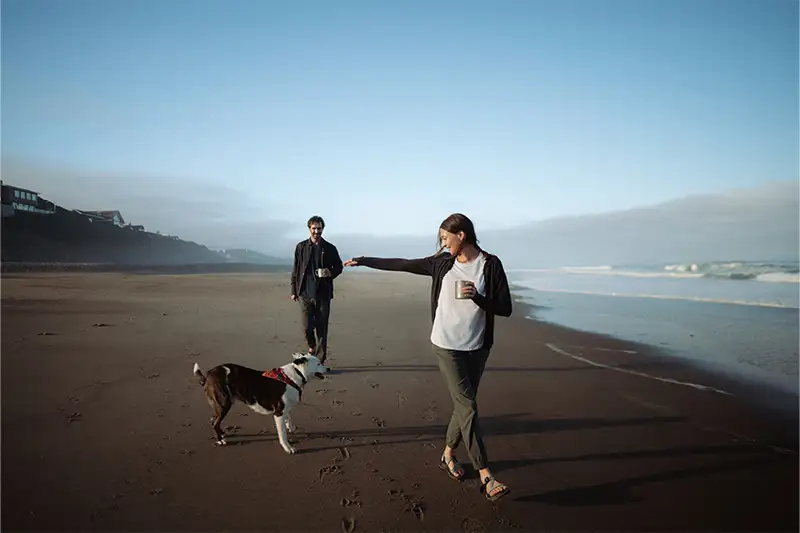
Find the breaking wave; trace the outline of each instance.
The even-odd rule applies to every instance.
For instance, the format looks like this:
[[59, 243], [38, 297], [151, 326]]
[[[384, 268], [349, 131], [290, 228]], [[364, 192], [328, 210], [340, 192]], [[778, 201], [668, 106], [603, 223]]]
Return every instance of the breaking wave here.
[[607, 265], [595, 266], [563, 267], [556, 269], [532, 269], [527, 271], [550, 272], [556, 271], [564, 273], [591, 275], [663, 278], [712, 278], [745, 281], [753, 281], [779, 283], [800, 283], [800, 265], [796, 263], [752, 262], [732, 262], [681, 263], [659, 266], [613, 266]]
[[745, 306], [790, 309], [798, 309], [797, 305], [780, 301], [766, 301], [733, 299], [692, 296], [675, 295], [644, 293], [631, 293], [581, 290], [549, 288], [542, 288], [534, 283], [523, 281], [515, 281], [514, 285], [522, 289], [532, 290], [543, 293], [552, 293], [575, 294], [594, 296], [616, 297], [625, 298], [640, 298], [660, 300], [686, 301], [712, 303], [731, 304]]
[[667, 265], [662, 269], [666, 272], [698, 274], [703, 277], [722, 278], [734, 280], [752, 280], [769, 282], [800, 283], [800, 270], [797, 263], [767, 263], [745, 262], [720, 262], [718, 263], [699, 263]]

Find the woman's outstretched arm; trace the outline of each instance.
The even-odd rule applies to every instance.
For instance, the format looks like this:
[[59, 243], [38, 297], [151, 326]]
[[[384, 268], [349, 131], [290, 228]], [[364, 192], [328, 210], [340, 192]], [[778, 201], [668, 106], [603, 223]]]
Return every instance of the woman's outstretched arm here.
[[434, 257], [430, 257], [415, 259], [389, 258], [366, 257], [362, 256], [351, 259], [344, 263], [345, 266], [363, 266], [379, 270], [405, 272], [420, 275], [432, 276], [434, 269]]

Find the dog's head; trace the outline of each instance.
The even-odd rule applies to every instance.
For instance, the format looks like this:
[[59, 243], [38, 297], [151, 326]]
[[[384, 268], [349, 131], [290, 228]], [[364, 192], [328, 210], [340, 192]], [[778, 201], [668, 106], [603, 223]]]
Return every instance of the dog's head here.
[[306, 354], [294, 353], [292, 362], [303, 374], [307, 378], [312, 375], [316, 376], [319, 379], [324, 379], [323, 374], [330, 372], [329, 368], [321, 363], [321, 361], [315, 356]]

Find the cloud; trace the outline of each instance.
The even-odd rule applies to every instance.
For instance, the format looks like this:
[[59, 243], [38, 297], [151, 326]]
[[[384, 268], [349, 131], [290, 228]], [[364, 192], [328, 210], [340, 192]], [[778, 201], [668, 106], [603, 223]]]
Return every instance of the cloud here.
[[797, 259], [800, 234], [798, 227], [800, 213], [799, 188], [797, 182], [773, 182], [760, 187], [728, 191], [714, 195], [691, 196], [658, 205], [599, 215], [581, 216], [550, 220], [533, 225], [524, 233], [521, 228], [517, 233], [526, 236], [509, 243], [509, 234], [498, 233], [487, 236], [518, 265], [562, 266], [568, 264], [588, 265], [611, 264], [645, 264], [678, 261], [690, 262], [735, 259], [746, 260]]
[[[507, 267], [525, 267], [605, 264], [620, 265], [727, 260], [768, 260], [797, 259], [800, 239], [800, 186], [797, 181], [775, 181], [758, 187], [725, 191], [718, 194], [693, 196], [656, 205], [603, 214], [563, 217], [531, 223], [508, 229], [478, 232], [482, 247], [500, 256]], [[280, 211], [283, 206], [269, 203], [217, 182], [171, 177], [92, 173], [26, 164], [4, 158], [2, 168], [4, 181], [39, 191], [45, 197], [67, 208], [94, 209], [119, 209], [128, 221], [209, 246], [250, 248], [277, 257], [291, 257], [297, 241], [305, 237], [305, 229], [296, 223], [268, 216]], [[343, 258], [362, 255], [389, 257], [421, 257], [434, 253], [437, 228], [432, 227], [429, 235], [399, 236], [379, 236], [337, 233], [335, 227], [330, 227], [325, 236], [337, 245]]]
[[[610, 213], [556, 218], [503, 230], [483, 231], [477, 228], [481, 244], [486, 250], [499, 255], [506, 266], [520, 268], [577, 265], [635, 265], [723, 260], [798, 260], [800, 236], [800, 188], [796, 181], [768, 183], [760, 187], [727, 191], [712, 195], [692, 196], [656, 205]], [[401, 239], [341, 235], [336, 243], [353, 255], [365, 255], [403, 257], [420, 257], [432, 253], [435, 239], [435, 227], [430, 236], [407, 237]]]

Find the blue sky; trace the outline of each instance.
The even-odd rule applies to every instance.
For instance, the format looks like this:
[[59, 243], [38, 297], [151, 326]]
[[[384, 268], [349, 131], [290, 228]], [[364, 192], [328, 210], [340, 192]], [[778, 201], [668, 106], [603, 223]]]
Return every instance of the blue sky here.
[[[80, 192], [88, 208], [114, 208], [102, 203], [131, 179], [150, 196], [169, 193], [202, 200], [222, 185], [235, 199], [230, 216], [260, 217], [302, 231], [309, 214], [323, 214], [331, 232], [381, 234], [432, 234], [448, 213], [463, 210], [483, 229], [504, 228], [552, 217], [616, 211], [687, 196], [798, 178], [798, 2], [771, 0], [597, 0], [458, 2], [136, 0], [2, 0], [2, 151], [4, 158], [106, 177]], [[52, 196], [64, 195], [65, 182], [49, 184]]]

